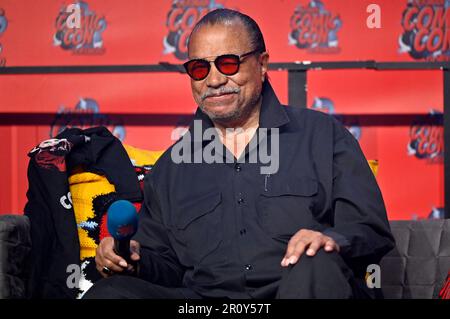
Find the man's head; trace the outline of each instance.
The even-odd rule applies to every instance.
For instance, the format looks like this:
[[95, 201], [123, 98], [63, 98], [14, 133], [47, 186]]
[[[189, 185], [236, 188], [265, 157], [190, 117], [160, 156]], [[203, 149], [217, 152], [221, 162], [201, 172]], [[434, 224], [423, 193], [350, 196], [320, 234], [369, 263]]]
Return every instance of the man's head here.
[[[201, 62], [190, 66], [192, 71], [201, 78], [207, 74], [205, 78], [199, 80], [191, 79], [191, 85], [194, 98], [201, 109], [214, 121], [223, 125], [232, 125], [243, 121], [261, 101], [262, 84], [266, 77], [268, 62], [268, 56], [262, 34], [256, 22], [246, 15], [229, 9], [218, 9], [207, 14], [199, 21], [193, 30], [189, 39], [188, 50], [189, 59], [203, 59], [212, 62], [207, 64]], [[238, 61], [233, 56], [219, 57], [223, 55], [234, 55], [239, 57]], [[236, 73], [236, 61], [240, 64]]]

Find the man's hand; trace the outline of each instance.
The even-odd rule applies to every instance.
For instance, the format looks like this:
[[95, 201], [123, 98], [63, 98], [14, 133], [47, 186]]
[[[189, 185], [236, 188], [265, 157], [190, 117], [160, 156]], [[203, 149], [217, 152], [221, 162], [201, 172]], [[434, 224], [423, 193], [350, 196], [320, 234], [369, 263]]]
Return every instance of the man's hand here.
[[[121, 257], [115, 253], [114, 248], [114, 239], [111, 237], [105, 237], [100, 243], [97, 248], [96, 253], [95, 262], [96, 260], [96, 268], [100, 273], [103, 277], [107, 277], [115, 273], [120, 273], [125, 270], [132, 271], [134, 267], [130, 264], [129, 264]], [[131, 240], [130, 243], [130, 254], [131, 260], [136, 261], [140, 259], [139, 253], [140, 245], [137, 241]], [[109, 269], [112, 273], [105, 272], [105, 269]]]
[[303, 253], [306, 251], [306, 255], [310, 256], [314, 256], [318, 250], [323, 247], [325, 251], [329, 252], [334, 251], [339, 251], [339, 246], [332, 238], [325, 235], [320, 232], [305, 229], [301, 229], [290, 239], [285, 256], [281, 262], [281, 266], [286, 267], [297, 262]]

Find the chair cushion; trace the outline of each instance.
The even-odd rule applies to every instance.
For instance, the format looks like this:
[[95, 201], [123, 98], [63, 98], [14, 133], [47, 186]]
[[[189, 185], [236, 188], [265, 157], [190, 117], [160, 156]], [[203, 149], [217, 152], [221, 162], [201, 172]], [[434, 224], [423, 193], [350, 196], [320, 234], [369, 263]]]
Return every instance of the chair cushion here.
[[23, 298], [27, 297], [26, 290], [26, 283], [29, 270], [28, 263], [29, 253], [31, 249], [30, 225], [29, 220], [26, 216], [18, 215], [0, 215], [0, 299], [7, 298]]
[[390, 298], [395, 299], [404, 298], [408, 299], [413, 298], [437, 298], [440, 290], [443, 286], [445, 279], [450, 268], [450, 220], [422, 220], [418, 221], [391, 221], [390, 224], [393, 234], [396, 240], [396, 247], [381, 260], [381, 286], [385, 298]]

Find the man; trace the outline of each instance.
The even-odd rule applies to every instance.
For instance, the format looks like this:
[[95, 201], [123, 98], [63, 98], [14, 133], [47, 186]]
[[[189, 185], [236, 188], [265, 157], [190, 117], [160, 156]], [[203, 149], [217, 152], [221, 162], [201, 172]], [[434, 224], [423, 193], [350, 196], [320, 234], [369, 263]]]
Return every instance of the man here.
[[[89, 298], [202, 298], [217, 297], [246, 298], [339, 298], [374, 297], [375, 293], [365, 285], [364, 278], [368, 264], [377, 263], [394, 245], [380, 191], [357, 142], [347, 130], [328, 115], [306, 109], [281, 106], [270, 85], [267, 75], [269, 57], [259, 26], [249, 17], [233, 10], [219, 9], [204, 16], [192, 31], [188, 46], [189, 61], [184, 65], [190, 77], [193, 96], [199, 106], [188, 132], [160, 158], [145, 182], [145, 201], [140, 213], [139, 230], [132, 245], [135, 249], [131, 256], [139, 265], [138, 278], [119, 275], [130, 266], [114, 253], [112, 238], [103, 239], [97, 250], [97, 269], [106, 276], [85, 294]], [[263, 173], [264, 163], [258, 153], [271, 150], [277, 164], [274, 170]], [[194, 161], [200, 155], [211, 154], [215, 160]], [[217, 132], [213, 140], [204, 137], [207, 130]], [[203, 133], [200, 141], [194, 137], [198, 130]], [[205, 152], [213, 144], [213, 152]]]

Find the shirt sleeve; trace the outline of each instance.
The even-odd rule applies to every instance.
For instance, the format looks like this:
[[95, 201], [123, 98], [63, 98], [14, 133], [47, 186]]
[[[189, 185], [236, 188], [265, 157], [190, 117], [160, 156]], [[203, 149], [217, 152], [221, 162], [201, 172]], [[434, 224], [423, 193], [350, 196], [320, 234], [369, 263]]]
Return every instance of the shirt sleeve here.
[[323, 231], [323, 234], [330, 237], [336, 242], [342, 252], [346, 250], [350, 247], [350, 243], [348, 239], [344, 236], [341, 234], [337, 233], [331, 229], [325, 229], [327, 230]]
[[153, 171], [146, 176], [144, 183], [144, 201], [139, 214], [139, 224], [138, 231], [134, 238], [137, 241], [141, 244], [139, 267], [138, 277], [153, 283], [170, 287], [181, 286], [182, 279], [184, 274], [184, 269], [180, 264], [176, 255], [170, 244], [166, 227], [163, 225], [161, 217], [161, 209], [159, 203], [158, 197], [154, 188], [152, 175]]
[[324, 232], [341, 244], [341, 253], [344, 257], [369, 259], [369, 262], [377, 262], [389, 251], [394, 247], [394, 239], [391, 232], [382, 195], [375, 178], [357, 141], [346, 128], [333, 119], [334, 123], [333, 174], [332, 197], [333, 227]]

